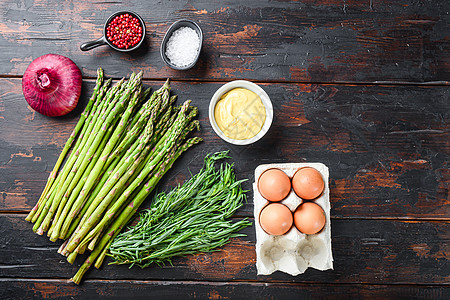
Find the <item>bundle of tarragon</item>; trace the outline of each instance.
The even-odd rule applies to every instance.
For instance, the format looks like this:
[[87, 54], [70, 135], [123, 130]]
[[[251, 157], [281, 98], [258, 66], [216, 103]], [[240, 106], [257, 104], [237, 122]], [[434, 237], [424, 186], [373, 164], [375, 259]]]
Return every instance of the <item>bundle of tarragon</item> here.
[[114, 260], [113, 264], [124, 264], [137, 265], [144, 268], [153, 264], [163, 264], [171, 261], [174, 257], [205, 252], [218, 251], [220, 247], [230, 242], [232, 238], [246, 235], [237, 232], [252, 224], [246, 219], [234, 221], [230, 219], [243, 204], [246, 198], [245, 193], [241, 186], [242, 180], [237, 180], [234, 173], [233, 166], [227, 163], [222, 163], [218, 169], [215, 165], [217, 161], [228, 157], [225, 151], [206, 156], [204, 167], [196, 174], [182, 185], [175, 188], [168, 193], [162, 192], [156, 195], [153, 200], [150, 209], [141, 212], [138, 224], [118, 236], [111, 245], [109, 251]]
[[103, 80], [103, 71], [99, 67], [97, 79], [93, 94], [61, 153], [39, 200], [26, 219], [34, 223], [33, 230], [41, 236], [45, 231], [52, 242], [58, 239], [65, 240], [58, 252], [66, 256], [69, 262], [73, 263], [78, 254], [83, 254], [87, 248], [92, 252], [72, 280], [79, 285], [83, 275], [94, 262], [97, 269], [102, 264], [107, 250], [113, 240], [134, 214], [162, 177], [171, 167], [177, 158], [191, 146], [201, 141], [197, 136], [186, 140], [188, 134], [199, 126], [199, 122], [193, 119], [199, 111], [187, 101], [180, 106], [173, 106], [177, 96], [170, 96], [170, 88], [168, 79], [161, 88], [151, 94], [150, 89], [144, 90], [142, 84], [142, 72], [137, 74], [133, 73], [128, 80], [123, 79], [111, 86], [111, 79]]

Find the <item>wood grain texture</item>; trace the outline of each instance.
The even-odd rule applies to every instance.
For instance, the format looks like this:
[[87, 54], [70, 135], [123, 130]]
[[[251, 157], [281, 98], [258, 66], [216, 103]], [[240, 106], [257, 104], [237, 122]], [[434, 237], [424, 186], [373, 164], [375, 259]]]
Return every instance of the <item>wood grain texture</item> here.
[[[250, 179], [244, 186], [250, 190], [254, 178], [253, 171], [259, 164], [277, 162], [322, 162], [330, 168], [330, 177], [332, 216], [339, 218], [357, 217], [384, 218], [421, 218], [450, 219], [449, 188], [450, 175], [448, 166], [450, 150], [449, 117], [448, 101], [450, 90], [446, 87], [329, 85], [293, 84], [261, 84], [271, 98], [274, 106], [275, 118], [269, 133], [259, 142], [251, 146], [239, 147], [225, 143], [213, 132], [207, 117], [210, 98], [222, 83], [198, 83], [172, 82], [173, 92], [179, 95], [179, 102], [189, 99], [200, 109], [201, 135], [205, 141], [183, 155], [159, 186], [169, 187], [182, 182], [189, 176], [189, 169], [196, 172], [201, 168], [204, 157], [207, 153], [229, 149], [235, 163], [237, 177]], [[80, 104], [76, 112], [62, 118], [49, 118], [36, 113], [26, 106], [21, 92], [19, 79], [0, 79], [0, 87], [3, 92], [0, 103], [0, 211], [27, 211], [34, 205], [63, 146], [78, 119], [84, 103]], [[249, 202], [238, 214], [245, 216], [252, 215], [252, 192], [249, 192]], [[82, 99], [87, 99], [93, 87], [92, 80], [85, 80]], [[152, 81], [145, 84], [157, 88], [162, 83]]]
[[0, 297], [5, 300], [14, 299], [47, 298], [58, 299], [77, 298], [81, 297], [109, 299], [155, 299], [159, 300], [170, 299], [291, 299], [354, 299], [428, 299], [432, 300], [447, 299], [450, 295], [450, 288], [443, 286], [431, 286], [425, 287], [402, 285], [391, 286], [385, 285], [327, 285], [307, 284], [251, 283], [233, 282], [227, 283], [187, 281], [178, 282], [166, 281], [116, 281], [110, 280], [106, 281], [90, 280], [86, 281], [80, 286], [75, 286], [71, 283], [63, 280], [36, 280], [22, 279], [4, 280], [0, 279]]
[[[262, 81], [346, 82], [438, 82], [447, 84], [450, 79], [450, 42], [448, 32], [450, 2], [444, 0], [426, 4], [421, 1], [322, 1], [228, 1], [219, 5], [216, 1], [127, 1], [126, 6], [139, 13], [146, 22], [148, 33], [144, 46], [133, 53], [127, 54], [115, 52], [105, 46], [86, 53], [79, 50], [80, 43], [99, 38], [102, 34], [103, 24], [109, 15], [124, 8], [124, 1], [89, 1], [75, 0], [58, 2], [48, 1], [1, 1], [0, 6], [0, 43], [2, 50], [0, 57], [0, 74], [21, 76], [30, 62], [38, 56], [49, 53], [59, 53], [73, 59], [86, 76], [94, 76], [97, 65], [105, 67], [106, 72], [118, 76], [137, 68], [146, 70], [147, 78], [161, 78], [168, 77], [194, 80], [244, 78]], [[205, 36], [200, 60], [195, 68], [186, 72], [174, 71], [164, 64], [159, 53], [160, 44], [165, 32], [173, 21], [185, 18], [199, 22]]]
[[[320, 271], [309, 269], [303, 274], [294, 277], [280, 272], [267, 276], [257, 276], [255, 264], [255, 237], [254, 226], [243, 230], [247, 237], [234, 239], [219, 252], [198, 255], [175, 259], [172, 266], [168, 265], [163, 267], [153, 266], [145, 269], [135, 268], [130, 269], [126, 266], [109, 266], [105, 264], [101, 270], [92, 270], [85, 279], [103, 279], [174, 280], [234, 281], [293, 282], [302, 283], [327, 283], [410, 284], [447, 284], [450, 279], [449, 271], [450, 249], [450, 222], [391, 221], [377, 220], [333, 220], [331, 224], [334, 270]], [[84, 259], [78, 258], [73, 266], [67, 263], [63, 257], [56, 252], [61, 242], [52, 243], [46, 237], [38, 236], [32, 232], [30, 223], [24, 221], [24, 215], [0, 215], [0, 277], [17, 278], [56, 278], [69, 279], [76, 271]]]
[[[394, 0], [372, 1], [301, 0], [225, 1], [80, 1], [25, 0], [21, 1], [0, 1], [0, 174], [0, 299], [56, 298], [149, 299], [292, 299], [450, 299], [450, 259], [450, 124], [449, 120], [450, 78], [450, 4], [448, 0], [426, 1]], [[253, 226], [243, 231], [249, 236], [233, 240], [219, 252], [175, 259], [174, 266], [129, 269], [125, 266], [108, 266], [89, 272], [81, 287], [68, 282], [83, 261], [80, 257], [72, 267], [56, 252], [59, 245], [33, 233], [31, 224], [24, 221], [25, 214], [34, 205], [59, 154], [92, 91], [95, 69], [102, 65], [107, 76], [117, 79], [139, 70], [145, 70], [146, 84], [156, 88], [168, 77], [176, 80], [171, 84], [180, 101], [191, 99], [200, 110], [201, 134], [205, 141], [182, 156], [160, 183], [161, 189], [167, 189], [185, 180], [200, 169], [205, 154], [230, 149], [238, 178], [248, 178], [244, 188], [251, 190], [254, 170], [259, 164], [277, 162], [324, 162], [330, 169], [332, 240], [335, 269], [323, 272], [311, 269], [295, 277], [278, 272], [269, 276], [257, 276], [255, 264], [255, 235]], [[261, 85], [271, 97], [275, 111], [274, 125], [264, 139], [250, 147], [234, 147], [220, 140], [210, 128], [207, 112], [210, 98], [223, 83], [235, 79], [253, 80]], [[74, 112], [64, 117], [48, 118], [33, 111], [23, 100], [20, 78], [32, 60], [46, 53], [57, 53], [71, 58], [81, 69], [84, 77], [80, 103]], [[128, 54], [115, 52], [105, 46], [86, 52], [79, 51], [80, 43], [101, 37], [104, 22], [111, 13], [128, 8], [140, 14], [146, 22], [148, 32], [143, 48]], [[205, 35], [199, 63], [189, 71], [175, 71], [165, 65], [159, 55], [160, 42], [171, 23], [184, 18], [198, 22]], [[249, 191], [249, 201], [234, 217], [252, 217], [252, 195]]]

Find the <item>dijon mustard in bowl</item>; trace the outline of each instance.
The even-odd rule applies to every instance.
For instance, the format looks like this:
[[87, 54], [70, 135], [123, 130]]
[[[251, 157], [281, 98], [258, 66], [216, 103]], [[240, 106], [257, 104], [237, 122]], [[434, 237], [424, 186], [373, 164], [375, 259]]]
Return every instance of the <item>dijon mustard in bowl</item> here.
[[243, 80], [237, 80], [228, 83], [219, 88], [214, 94], [210, 102], [209, 109], [209, 119], [212, 127], [216, 134], [226, 142], [236, 145], [249, 145], [261, 139], [269, 130], [273, 120], [273, 109], [271, 101], [266, 92], [259, 86], [251, 82]]

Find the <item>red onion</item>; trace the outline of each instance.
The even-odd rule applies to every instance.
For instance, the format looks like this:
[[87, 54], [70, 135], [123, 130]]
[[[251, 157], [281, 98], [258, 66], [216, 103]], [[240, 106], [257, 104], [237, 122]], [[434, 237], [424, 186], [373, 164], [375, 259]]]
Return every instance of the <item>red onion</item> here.
[[82, 77], [80, 70], [73, 61], [66, 57], [56, 54], [48, 54], [36, 58], [27, 68], [22, 79], [22, 88], [24, 96], [29, 105], [35, 110], [40, 113], [51, 117], [64, 115], [73, 110], [76, 106], [81, 93]]

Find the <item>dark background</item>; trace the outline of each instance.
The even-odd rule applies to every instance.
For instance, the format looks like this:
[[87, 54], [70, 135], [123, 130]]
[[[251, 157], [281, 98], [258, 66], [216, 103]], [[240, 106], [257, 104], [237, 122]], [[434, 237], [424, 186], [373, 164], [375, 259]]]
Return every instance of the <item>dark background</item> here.
[[[0, 298], [167, 298], [259, 299], [312, 298], [448, 299], [450, 278], [449, 118], [450, 94], [450, 2], [443, 1], [226, 1], [212, 4], [208, 1], [4, 1], [0, 1]], [[179, 95], [179, 102], [189, 99], [200, 109], [201, 132], [204, 142], [185, 153], [160, 183], [160, 189], [168, 189], [199, 170], [206, 153], [230, 149], [238, 178], [248, 178], [245, 188], [250, 189], [254, 170], [259, 164], [277, 162], [322, 162], [330, 168], [330, 191], [334, 270], [322, 271], [311, 269], [295, 277], [279, 272], [266, 276], [256, 276], [254, 227], [245, 229], [246, 237], [234, 239], [219, 252], [176, 259], [173, 266], [128, 269], [124, 266], [105, 266], [88, 274], [80, 287], [68, 281], [84, 260], [78, 259], [72, 267], [56, 251], [60, 244], [34, 234], [24, 218], [37, 201], [52, 168], [92, 91], [97, 66], [104, 68], [106, 76], [116, 79], [144, 69], [145, 85], [157, 88], [168, 78], [172, 78], [172, 92]], [[246, 79], [257, 83], [268, 93], [274, 105], [274, 122], [270, 131], [259, 143], [245, 147], [233, 146], [222, 141], [212, 132], [207, 115], [210, 98], [221, 85], [235, 79]], [[36, 113], [26, 104], [21, 91], [21, 77], [31, 60], [49, 52], [70, 57], [83, 72], [83, 93], [76, 111], [64, 117], [49, 118]], [[123, 9], [133, 10], [145, 19], [148, 33], [143, 48], [128, 54], [116, 52], [105, 46], [86, 52], [79, 51], [79, 44], [101, 37], [104, 22], [110, 14]], [[160, 42], [171, 23], [184, 18], [198, 22], [205, 35], [199, 63], [190, 71], [175, 71], [165, 65], [159, 55]], [[235, 217], [253, 217], [252, 192], [248, 192], [248, 202]]]

